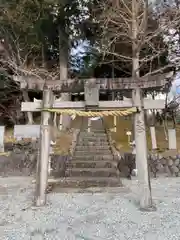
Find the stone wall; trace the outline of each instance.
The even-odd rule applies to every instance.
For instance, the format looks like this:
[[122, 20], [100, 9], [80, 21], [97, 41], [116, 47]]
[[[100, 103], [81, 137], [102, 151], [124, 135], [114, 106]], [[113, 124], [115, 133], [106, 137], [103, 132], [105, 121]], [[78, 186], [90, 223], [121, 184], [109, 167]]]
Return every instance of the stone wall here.
[[[150, 175], [152, 177], [157, 177], [161, 175], [169, 177], [179, 177], [180, 175], [180, 154], [179, 154], [173, 150], [169, 150], [165, 152], [160, 154], [161, 153], [150, 152], [148, 156], [148, 160]], [[117, 162], [117, 167], [120, 172], [120, 177], [122, 177], [131, 178], [132, 172], [132, 170], [136, 168], [135, 163], [135, 156], [131, 153], [124, 153], [123, 156], [115, 146], [115, 142], [113, 140], [111, 136], [111, 132], [107, 130], [107, 134], [108, 138], [114, 158], [115, 162]]]
[[[9, 156], [0, 156], [0, 176], [6, 177], [7, 176], [32, 176], [36, 174], [36, 169], [38, 153], [38, 143], [36, 142], [33, 143], [29, 142], [21, 142], [17, 143], [9, 143], [5, 145], [5, 151], [10, 153]], [[69, 156], [62, 156], [56, 155], [54, 154], [51, 159], [52, 163], [52, 170], [51, 175], [54, 177], [61, 177], [65, 176], [65, 163], [69, 158]]]
[[[10, 152], [10, 156], [0, 156], [0, 176], [31, 176], [35, 175], [36, 171], [37, 158], [38, 154], [38, 143], [34, 142], [35, 143], [25, 142], [20, 142], [15, 144], [13, 143], [9, 143], [5, 145], [5, 151]], [[164, 156], [164, 154], [150, 153], [148, 157], [149, 169], [150, 169], [151, 177], [165, 176], [174, 177], [180, 177], [180, 154], [175, 154], [171, 156], [169, 155]], [[118, 155], [117, 154], [116, 159], [118, 162], [118, 168], [120, 172], [120, 177], [126, 177], [130, 178], [133, 169], [135, 169], [135, 157], [130, 153], [126, 153], [122, 156]], [[61, 177], [65, 177], [66, 166], [66, 162], [70, 160], [71, 156], [68, 155], [64, 156], [55, 155], [55, 153], [52, 157], [52, 170], [51, 175], [58, 178]], [[117, 160], [121, 158], [121, 160]]]
[[169, 156], [163, 157], [163, 155], [161, 154], [155, 154], [151, 153], [150, 155], [149, 153], [149, 158], [148, 158], [151, 174], [154, 177], [156, 177], [161, 174], [165, 174], [165, 176], [174, 177], [179, 177], [180, 175], [180, 155], [178, 154], [173, 156]]
[[[35, 142], [27, 141], [23, 141], [25, 140], [14, 143], [5, 143], [5, 152], [10, 152], [9, 156], [0, 156], [0, 176], [34, 176], [36, 173], [36, 168], [39, 151], [38, 152], [39, 146], [39, 141], [33, 141]], [[52, 155], [51, 158], [51, 168], [52, 166], [51, 176], [55, 177], [56, 178], [65, 177], [66, 166], [66, 162], [70, 160], [74, 152], [74, 151], [79, 133], [79, 130], [75, 129], [74, 128], [73, 133], [72, 143], [70, 147], [69, 152], [67, 155], [61, 155], [57, 153]]]
[[[179, 177], [180, 175], [180, 154], [175, 155], [171, 156], [163, 156], [163, 154], [153, 153], [149, 153], [148, 157], [148, 161], [150, 173], [151, 177], [165, 176], [170, 177]], [[135, 156], [130, 153], [125, 153], [121, 158], [121, 159], [118, 163], [118, 168], [122, 177], [126, 177], [130, 178], [132, 171], [135, 167]]]

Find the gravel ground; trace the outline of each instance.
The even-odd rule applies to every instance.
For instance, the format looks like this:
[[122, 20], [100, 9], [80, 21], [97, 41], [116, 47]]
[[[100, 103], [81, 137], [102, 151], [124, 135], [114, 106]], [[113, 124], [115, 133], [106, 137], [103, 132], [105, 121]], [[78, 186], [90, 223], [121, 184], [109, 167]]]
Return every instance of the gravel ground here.
[[44, 239], [61, 240], [140, 240], [173, 240], [180, 239], [180, 197], [180, 178], [161, 178], [152, 180], [153, 197], [157, 207], [157, 211], [149, 213], [139, 211], [137, 204], [137, 184], [136, 180], [124, 182], [128, 188], [121, 189], [119, 188], [94, 193], [92, 188], [89, 192], [83, 193], [52, 193], [48, 195], [48, 206], [41, 208], [36, 208], [32, 207], [33, 193], [33, 187], [30, 178], [24, 178], [0, 178], [0, 239], [17, 240], [40, 240]]

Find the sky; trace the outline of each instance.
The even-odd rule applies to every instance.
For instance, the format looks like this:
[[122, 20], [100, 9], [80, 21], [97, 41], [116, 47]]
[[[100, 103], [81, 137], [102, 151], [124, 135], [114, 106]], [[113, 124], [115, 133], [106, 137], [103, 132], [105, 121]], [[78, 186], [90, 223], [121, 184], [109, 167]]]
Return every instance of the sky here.
[[[177, 64], [180, 62], [180, 58], [179, 39], [179, 35], [174, 36], [174, 30], [170, 28], [168, 36], [165, 36], [164, 39], [166, 42], [172, 41], [172, 35], [173, 37], [173, 43], [175, 43], [170, 46], [172, 46], [170, 50], [169, 49], [170, 62]], [[172, 83], [172, 86], [168, 95], [168, 101], [172, 101], [174, 97], [175, 98], [178, 98], [176, 97], [180, 96], [180, 72], [177, 72], [176, 77], [175, 75], [174, 79]], [[82, 41], [84, 42], [79, 43], [79, 45], [77, 48], [73, 48], [71, 51], [71, 56], [74, 56], [79, 55], [79, 57], [83, 56], [83, 55], [86, 51], [86, 47], [88, 46], [88, 42], [86, 41]], [[160, 94], [156, 97], [159, 99], [165, 99], [165, 94]], [[158, 0], [149, 0], [149, 2], [154, 3], [158, 2]]]
[[179, 101], [178, 96], [180, 96], [180, 72], [177, 72], [177, 73], [172, 83], [172, 86], [168, 95], [168, 101], [172, 101], [174, 97], [177, 101], [177, 98]]

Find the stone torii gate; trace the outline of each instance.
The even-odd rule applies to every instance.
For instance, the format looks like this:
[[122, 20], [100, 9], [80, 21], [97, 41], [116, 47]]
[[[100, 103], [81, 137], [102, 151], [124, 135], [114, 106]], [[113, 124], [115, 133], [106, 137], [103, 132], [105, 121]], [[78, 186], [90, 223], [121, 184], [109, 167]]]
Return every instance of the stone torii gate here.
[[[135, 123], [135, 140], [137, 148], [136, 151], [136, 162], [138, 169], [138, 175], [140, 186], [140, 205], [142, 209], [152, 207], [152, 200], [150, 182], [148, 170], [147, 155], [147, 150], [146, 135], [144, 119], [144, 110], [151, 109], [163, 109], [165, 106], [165, 100], [158, 100], [144, 99], [134, 94], [132, 98], [120, 101], [99, 101], [99, 92], [108, 90], [111, 91], [129, 91], [131, 92], [135, 89], [140, 88], [143, 90], [161, 89], [172, 76], [172, 72], [169, 73], [142, 77], [139, 82], [133, 82], [133, 78], [103, 79], [84, 79], [80, 80], [74, 79], [70, 79], [63, 81], [57, 80], [51, 81], [44, 79], [40, 80], [32, 76], [23, 77], [19, 79], [22, 89], [32, 89], [38, 91], [43, 91], [43, 100], [36, 102], [22, 102], [21, 110], [25, 112], [42, 112], [41, 123], [40, 148], [40, 158], [38, 161], [36, 196], [36, 205], [40, 206], [46, 203], [46, 196], [45, 192], [47, 184], [49, 155], [50, 151], [50, 133], [49, 129], [50, 113], [42, 110], [43, 109], [73, 109], [85, 111], [94, 111], [113, 110], [136, 107], [137, 111], [138, 117]], [[63, 93], [65, 92], [72, 93], [77, 92], [85, 92], [85, 101], [76, 102], [53, 100], [53, 92]], [[139, 108], [141, 112], [138, 112]]]

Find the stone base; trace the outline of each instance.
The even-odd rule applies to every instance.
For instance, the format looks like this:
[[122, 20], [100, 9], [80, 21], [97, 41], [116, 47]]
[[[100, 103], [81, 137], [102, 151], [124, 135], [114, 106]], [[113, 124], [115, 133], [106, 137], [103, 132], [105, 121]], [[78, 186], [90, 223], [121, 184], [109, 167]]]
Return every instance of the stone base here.
[[145, 212], [152, 212], [157, 211], [157, 209], [155, 205], [151, 205], [153, 206], [149, 206], [145, 208], [140, 207], [139, 210]]

